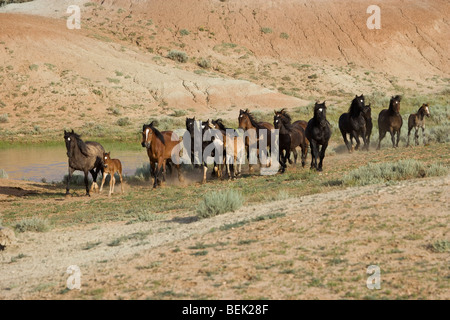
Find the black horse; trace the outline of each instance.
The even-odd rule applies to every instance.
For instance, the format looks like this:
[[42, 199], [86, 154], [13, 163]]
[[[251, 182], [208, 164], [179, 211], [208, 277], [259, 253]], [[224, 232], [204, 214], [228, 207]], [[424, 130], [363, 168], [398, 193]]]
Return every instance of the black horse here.
[[281, 165], [281, 171], [283, 174], [287, 166], [287, 162], [288, 160], [291, 164], [290, 157], [291, 150], [294, 155], [294, 160], [296, 164], [298, 155], [295, 147], [300, 147], [302, 151], [302, 165], [304, 168], [306, 161], [308, 145], [303, 127], [300, 125], [295, 125], [291, 123], [291, 118], [289, 114], [283, 109], [280, 112], [274, 111], [274, 127], [279, 130], [279, 161]]
[[[394, 148], [398, 147], [398, 145], [400, 138], [400, 132], [402, 125], [403, 121], [400, 112], [400, 106], [401, 96], [397, 95], [396, 97], [392, 96], [388, 109], [383, 109], [379, 114], [378, 119], [379, 137], [379, 141], [377, 149], [378, 150], [380, 149], [381, 141], [385, 136], [388, 131], [391, 136], [392, 143]], [[395, 135], [397, 135], [397, 139], [395, 142]]]
[[[316, 102], [314, 109], [314, 117], [309, 121], [305, 131], [306, 138], [309, 140], [311, 147], [312, 160], [311, 163], [311, 169], [315, 168], [318, 171], [322, 171], [322, 167], [326, 149], [328, 145], [329, 140], [331, 136], [331, 126], [326, 117], [326, 108], [325, 101], [321, 103]], [[323, 145], [320, 151], [320, 161], [317, 165], [317, 159], [319, 156], [319, 145]]]
[[[345, 143], [349, 152], [353, 152], [352, 139], [353, 137], [356, 141], [356, 145], [355, 149], [358, 150], [360, 145], [360, 141], [359, 137], [363, 138], [364, 145], [367, 149], [366, 134], [366, 121], [364, 115], [365, 100], [363, 95], [359, 96], [356, 95], [352, 102], [350, 107], [347, 113], [342, 114], [339, 119], [339, 128], [343, 137]], [[348, 133], [350, 136], [350, 141], [346, 138]]]
[[88, 173], [91, 173], [93, 180], [91, 190], [99, 189], [96, 181], [98, 173], [101, 171], [103, 176], [104, 169], [103, 154], [105, 151], [102, 145], [96, 142], [88, 141], [84, 142], [79, 135], [73, 132], [66, 132], [64, 129], [64, 138], [66, 146], [68, 159], [69, 168], [66, 191], [66, 195], [69, 195], [69, 183], [75, 170], [79, 170], [84, 172], [84, 179], [86, 190], [86, 195], [90, 197], [90, 191], [88, 187]]

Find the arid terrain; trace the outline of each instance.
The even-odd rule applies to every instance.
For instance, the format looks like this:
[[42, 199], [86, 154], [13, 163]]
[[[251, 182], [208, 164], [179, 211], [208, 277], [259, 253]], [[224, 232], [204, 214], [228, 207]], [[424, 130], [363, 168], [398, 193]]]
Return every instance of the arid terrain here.
[[[108, 147], [139, 150], [141, 125], [157, 119], [159, 129], [184, 128], [186, 116], [202, 120], [220, 118], [236, 129], [239, 110], [247, 108], [262, 120], [273, 122], [273, 109], [287, 108], [295, 120], [311, 118], [313, 102], [326, 100], [333, 134], [324, 162], [324, 172], [309, 171], [310, 152], [304, 169], [299, 164], [289, 166], [286, 173], [269, 176], [249, 174], [245, 165], [243, 176], [233, 182], [209, 177], [207, 184], [200, 184], [200, 169], [185, 168], [186, 181], [179, 184], [173, 176], [163, 188], [151, 189], [151, 182], [138, 173], [125, 179], [125, 193], [107, 197], [107, 192], [85, 197], [82, 184], [73, 184], [70, 196], [65, 196], [63, 182], [38, 182], [0, 178], [0, 225], [14, 229], [17, 241], [0, 252], [0, 299], [450, 299], [449, 173], [450, 159], [450, 24], [450, 2], [443, 0], [407, 1], [395, 0], [381, 3], [381, 30], [371, 30], [366, 27], [368, 1], [356, 0], [333, 1], [253, 0], [147, 0], [39, 0], [0, 7], [0, 148], [24, 148], [28, 145], [63, 145], [62, 131], [72, 129], [89, 139], [108, 143]], [[336, 123], [355, 95], [363, 94], [372, 106], [373, 128], [371, 151], [347, 153]], [[383, 141], [381, 151], [374, 150], [378, 140], [377, 115], [388, 104], [390, 96], [402, 94], [401, 111], [404, 123], [399, 149], [392, 149], [389, 136]], [[243, 205], [238, 210], [202, 219], [196, 214], [205, 194], [235, 190], [243, 197]], [[348, 177], [360, 167], [410, 161], [416, 172], [395, 178], [373, 179], [366, 183]], [[426, 119], [428, 144], [406, 148], [407, 116], [427, 101], [432, 116]], [[81, 290], [67, 290], [67, 267], [77, 264], [81, 271]], [[366, 285], [368, 265], [381, 267], [381, 290], [369, 290]], [[67, 29], [67, 7], [75, 4], [81, 8], [81, 29]]]

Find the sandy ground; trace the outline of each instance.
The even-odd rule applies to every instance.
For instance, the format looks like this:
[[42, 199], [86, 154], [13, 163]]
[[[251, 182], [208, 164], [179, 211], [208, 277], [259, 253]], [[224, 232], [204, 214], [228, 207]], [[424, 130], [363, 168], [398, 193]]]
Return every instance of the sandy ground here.
[[[326, 288], [307, 287], [308, 281], [293, 280], [294, 289], [284, 288], [292, 277], [290, 272], [273, 274], [272, 269], [260, 267], [271, 261], [282, 265], [288, 260], [287, 269], [297, 269], [319, 279], [328, 260], [322, 255], [317, 256], [315, 250], [342, 251], [338, 257], [353, 270], [358, 266], [358, 274], [364, 274], [364, 269], [374, 261], [387, 271], [386, 288], [400, 295], [424, 294], [427, 298], [449, 299], [450, 295], [448, 285], [443, 288], [436, 284], [420, 280], [421, 274], [414, 267], [419, 261], [440, 268], [434, 276], [440, 279], [448, 270], [449, 254], [429, 252], [424, 244], [441, 239], [448, 239], [449, 191], [450, 176], [441, 178], [407, 181], [391, 186], [379, 185], [348, 189], [242, 208], [238, 211], [198, 221], [194, 217], [180, 218], [127, 225], [123, 223], [105, 223], [67, 229], [57, 229], [50, 232], [18, 234], [18, 244], [0, 253], [0, 297], [4, 299], [62, 299], [83, 298], [89, 292], [101, 288], [101, 299], [156, 297], [158, 292], [177, 292], [188, 298], [207, 297], [221, 299], [230, 299], [254, 297], [268, 297], [273, 299], [300, 298], [341, 298], [343, 293]], [[67, 278], [66, 269], [73, 264], [79, 266], [82, 272], [82, 289], [64, 293]], [[231, 224], [279, 213], [284, 214], [277, 219], [257, 221], [225, 231], [209, 231]], [[146, 240], [135, 238], [115, 246], [108, 245], [118, 237], [147, 233]], [[199, 243], [206, 244], [208, 254], [196, 257], [190, 249]], [[257, 274], [259, 278], [242, 292], [235, 287], [243, 284]], [[342, 288], [350, 288], [355, 285], [364, 286], [365, 278], [342, 284]], [[205, 277], [201, 270], [214, 270], [214, 281]], [[399, 287], [397, 283], [404, 283], [408, 277], [413, 277], [413, 284]], [[400, 253], [403, 259], [396, 260], [386, 252]], [[405, 241], [405, 237], [415, 234], [419, 241]], [[302, 249], [306, 257], [303, 262], [298, 256]], [[88, 243], [98, 243], [90, 249], [85, 249]], [[149, 286], [148, 282], [159, 283], [158, 288]], [[353, 271], [342, 269], [343, 277]], [[329, 267], [331, 274], [338, 272], [335, 267]], [[24, 258], [14, 260], [20, 253]], [[214, 283], [224, 284], [215, 288]], [[159, 298], [175, 298], [170, 296]]]

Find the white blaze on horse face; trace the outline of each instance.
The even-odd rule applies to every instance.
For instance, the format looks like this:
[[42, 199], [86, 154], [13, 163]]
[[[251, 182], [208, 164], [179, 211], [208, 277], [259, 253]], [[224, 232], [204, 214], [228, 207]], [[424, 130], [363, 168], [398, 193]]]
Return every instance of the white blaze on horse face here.
[[318, 111], [321, 112], [324, 110], [321, 108], [319, 108]]
[[145, 139], [147, 143], [148, 138], [149, 130], [149, 129], [146, 129], [146, 139]]
[[71, 141], [70, 137], [68, 137], [67, 140], [70, 141]]
[[427, 114], [429, 115], [430, 114], [429, 111], [428, 105], [425, 109]]

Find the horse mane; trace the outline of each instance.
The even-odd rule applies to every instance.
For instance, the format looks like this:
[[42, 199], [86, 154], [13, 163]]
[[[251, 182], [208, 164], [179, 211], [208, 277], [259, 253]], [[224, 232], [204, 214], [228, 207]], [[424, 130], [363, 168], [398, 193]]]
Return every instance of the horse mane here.
[[80, 135], [76, 133], [72, 132], [70, 135], [74, 138], [76, 139], [77, 145], [83, 155], [88, 156], [90, 156], [89, 155], [86, 143], [81, 139], [81, 135]]
[[226, 128], [224, 124], [223, 125], [223, 120], [220, 118], [216, 120], [213, 120], [214, 123], [218, 125], [216, 126], [218, 126], [220, 130], [226, 131]]
[[248, 116], [250, 121], [253, 126], [259, 129], [260, 127], [261, 129], [261, 127], [256, 120], [253, 114], [252, 114], [247, 108], [245, 112]]
[[152, 125], [154, 124], [152, 123], [149, 125], [144, 126], [144, 130], [145, 132], [145, 128], [151, 128], [153, 132], [154, 132], [156, 136], [163, 144], [164, 145], [165, 145], [165, 141], [164, 137], [160, 131]]
[[289, 113], [283, 108], [279, 113], [282, 113], [280, 114], [284, 116], [283, 117], [282, 120], [284, 124], [291, 124], [292, 120], [292, 119]]

